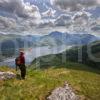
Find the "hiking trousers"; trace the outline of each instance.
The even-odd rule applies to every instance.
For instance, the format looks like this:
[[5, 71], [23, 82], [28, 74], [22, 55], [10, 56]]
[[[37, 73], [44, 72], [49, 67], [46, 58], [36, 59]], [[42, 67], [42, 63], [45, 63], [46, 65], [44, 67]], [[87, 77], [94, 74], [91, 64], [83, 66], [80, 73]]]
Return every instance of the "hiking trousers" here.
[[21, 64], [19, 67], [21, 72], [21, 78], [24, 79], [25, 79], [26, 72], [26, 68], [25, 64]]

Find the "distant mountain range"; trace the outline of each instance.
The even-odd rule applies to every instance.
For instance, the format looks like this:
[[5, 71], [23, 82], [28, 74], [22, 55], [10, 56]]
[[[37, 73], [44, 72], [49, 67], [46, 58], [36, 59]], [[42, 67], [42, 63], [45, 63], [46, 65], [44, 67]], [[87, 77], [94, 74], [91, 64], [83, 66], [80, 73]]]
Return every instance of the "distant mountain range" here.
[[100, 38], [97, 37], [93, 35], [89, 34], [75, 34], [63, 33], [56, 31], [55, 32], [51, 32], [50, 34], [42, 36], [34, 35], [28, 35], [24, 36], [16, 35], [8, 34], [10, 35], [0, 34], [0, 38], [1, 42], [0, 44], [2, 43], [4, 45], [9, 43], [9, 41], [18, 44], [19, 48], [22, 48], [26, 46], [28, 47], [32, 47], [45, 46], [53, 46], [66, 45], [70, 46], [77, 45], [82, 45], [87, 44], [91, 42], [99, 40]]
[[2, 33], [1, 35], [0, 33], [0, 46], [1, 52], [4, 56], [9, 57], [10, 57], [14, 55], [15, 55], [15, 50], [17, 55], [19, 51], [19, 49], [23, 48], [27, 49], [28, 48], [34, 48], [38, 47], [49, 46], [50, 48], [63, 45], [70, 46], [75, 46], [86, 45], [90, 43], [95, 41], [100, 40], [100, 38], [97, 37], [93, 35], [89, 34], [74, 34], [64, 33], [56, 31], [55, 32], [51, 32], [50, 34], [42, 36], [36, 35], [26, 35], [26, 36], [11, 34], [7, 34], [7, 35]]
[[62, 45], [60, 44], [69, 45], [82, 45], [87, 44], [94, 41], [99, 40], [97, 39], [100, 39], [95, 36], [90, 34], [75, 34], [63, 33], [55, 31], [55, 32], [50, 33], [50, 34], [45, 36], [40, 39], [40, 43], [44, 44], [45, 45], [47, 44], [45, 43], [51, 44], [52, 42], [52, 45]]

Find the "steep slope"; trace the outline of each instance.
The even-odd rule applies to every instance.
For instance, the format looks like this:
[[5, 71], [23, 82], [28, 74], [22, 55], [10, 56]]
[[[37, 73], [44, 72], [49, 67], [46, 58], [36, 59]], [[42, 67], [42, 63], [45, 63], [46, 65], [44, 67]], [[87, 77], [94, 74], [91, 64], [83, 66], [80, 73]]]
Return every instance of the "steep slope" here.
[[81, 46], [77, 46], [70, 48], [72, 49], [66, 50], [66, 51], [59, 54], [53, 55], [49, 55], [37, 58], [31, 63], [34, 64], [35, 64], [35, 63], [41, 67], [49, 66], [53, 65], [51, 66], [55, 65], [53, 66], [57, 65], [61, 65], [69, 61], [82, 63], [91, 66], [89, 67], [100, 68], [100, 41], [96, 41], [98, 42], [94, 42], [87, 45]]

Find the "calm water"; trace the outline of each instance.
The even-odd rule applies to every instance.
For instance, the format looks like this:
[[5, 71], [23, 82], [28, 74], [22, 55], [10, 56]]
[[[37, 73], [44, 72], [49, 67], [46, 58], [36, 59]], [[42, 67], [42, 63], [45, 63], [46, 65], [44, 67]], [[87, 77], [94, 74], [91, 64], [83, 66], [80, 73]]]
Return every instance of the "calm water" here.
[[[30, 64], [35, 58], [46, 55], [51, 54], [55, 54], [60, 53], [66, 50], [67, 49], [71, 48], [71, 46], [67, 46], [63, 45], [62, 46], [52, 47], [47, 46], [43, 47], [31, 48], [25, 51], [26, 64]], [[13, 67], [15, 67], [15, 58], [10, 58], [12, 59], [6, 59], [5, 61], [1, 62], [0, 61], [0, 66], [5, 65]]]

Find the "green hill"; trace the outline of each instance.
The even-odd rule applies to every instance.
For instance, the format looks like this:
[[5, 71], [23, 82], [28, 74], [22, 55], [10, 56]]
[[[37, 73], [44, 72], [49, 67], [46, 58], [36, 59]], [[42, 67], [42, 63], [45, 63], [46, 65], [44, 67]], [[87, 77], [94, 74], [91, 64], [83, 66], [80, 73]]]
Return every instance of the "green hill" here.
[[[52, 54], [37, 58], [31, 63], [33, 64], [37, 64], [37, 67], [45, 68], [43, 67], [47, 66], [45, 67], [50, 66], [57, 65], [57, 66], [65, 64], [69, 61], [73, 62], [80, 63], [87, 65], [91, 67], [98, 68], [100, 69], [100, 41], [97, 41], [90, 44], [81, 46], [72, 47], [71, 49], [67, 50], [66, 51], [59, 54]], [[81, 60], [80, 57], [78, 61], [78, 58], [80, 54]], [[90, 57], [92, 56], [95, 58]]]

